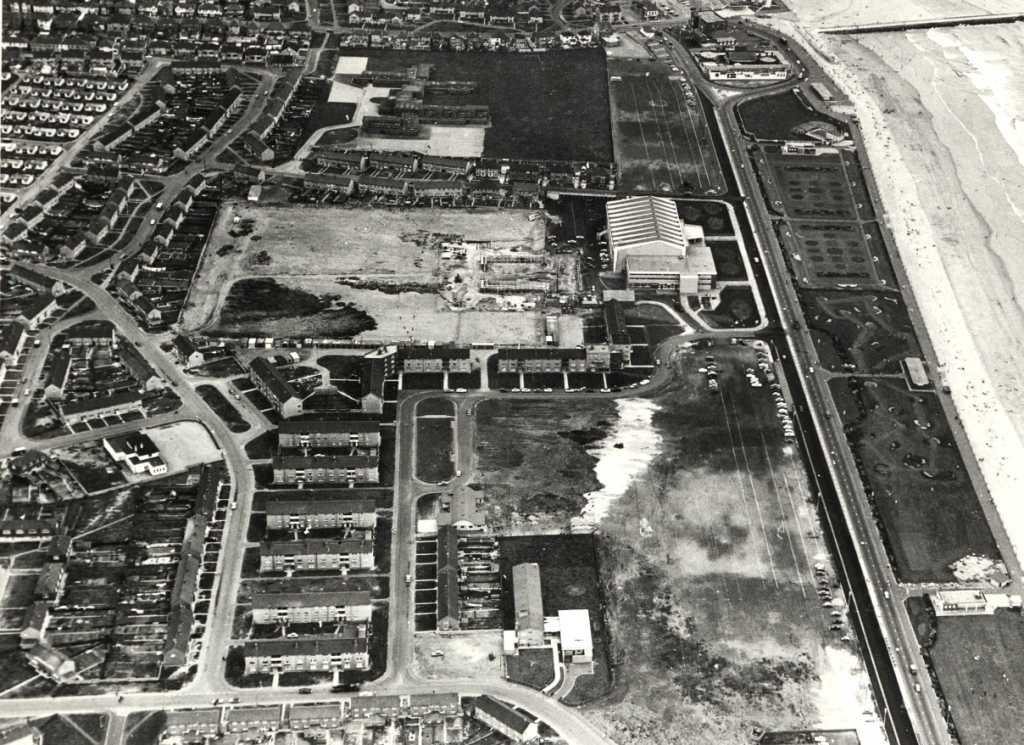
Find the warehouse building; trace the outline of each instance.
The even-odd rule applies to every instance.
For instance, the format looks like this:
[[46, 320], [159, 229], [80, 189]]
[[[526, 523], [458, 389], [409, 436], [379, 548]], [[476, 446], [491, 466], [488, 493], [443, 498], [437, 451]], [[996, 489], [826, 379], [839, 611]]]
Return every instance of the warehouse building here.
[[254, 593], [252, 600], [254, 624], [315, 623], [334, 623], [342, 621], [357, 623], [369, 622], [372, 614], [371, 595], [366, 591], [354, 591], [350, 592], [334, 592]]
[[704, 238], [703, 229], [698, 226], [685, 225], [680, 218], [675, 201], [668, 198], [647, 196], [608, 201], [606, 205], [608, 240], [614, 271], [626, 273], [627, 286], [631, 289], [672, 296], [673, 300], [684, 302], [689, 297], [700, 297], [705, 303], [716, 296], [717, 273], [712, 254]]

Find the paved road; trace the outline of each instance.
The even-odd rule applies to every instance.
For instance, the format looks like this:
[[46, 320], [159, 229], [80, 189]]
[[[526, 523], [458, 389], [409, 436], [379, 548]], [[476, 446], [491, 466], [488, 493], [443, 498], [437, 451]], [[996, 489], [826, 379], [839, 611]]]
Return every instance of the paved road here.
[[[232, 483], [231, 495], [238, 503], [238, 509], [228, 512], [222, 544], [229, 547], [244, 544], [254, 487], [253, 473], [241, 446], [222, 420], [217, 417], [190, 385], [186, 376], [160, 349], [156, 341], [142, 330], [135, 321], [107, 291], [75, 272], [38, 265], [31, 265], [36, 271], [65, 282], [92, 299], [100, 313], [116, 325], [120, 334], [137, 346], [152, 366], [170, 382], [183, 402], [184, 411], [192, 413], [207, 426], [220, 446]], [[210, 613], [198, 673], [187, 690], [211, 690], [223, 688], [223, 660], [220, 653], [227, 649], [231, 634], [234, 604], [241, 575], [242, 551], [222, 550], [220, 558], [220, 567], [211, 593], [218, 604], [216, 613]]]
[[885, 685], [875, 686], [884, 717], [890, 717], [905, 706], [915, 732], [922, 743], [949, 743], [949, 736], [936, 697], [930, 685], [923, 685], [920, 693], [915, 690], [916, 678], [910, 671], [911, 663], [921, 670], [926, 669], [909, 617], [895, 596], [897, 584], [855, 464], [824, 376], [814, 372], [820, 368], [795, 289], [788, 275], [782, 250], [776, 239], [736, 114], [736, 107], [746, 100], [791, 88], [793, 81], [739, 95], [723, 96], [703, 79], [692, 59], [676, 42], [670, 41], [673, 57], [721, 111], [720, 123], [735, 177], [744, 196], [750, 195], [746, 202], [752, 228], [762, 252], [761, 257], [781, 320], [814, 425], [814, 433], [826, 453], [828, 474], [814, 473], [816, 479], [832, 478], [871, 599], [871, 608], [851, 608], [858, 614], [875, 614], [888, 649], [888, 658], [869, 653], [867, 663], [878, 666], [892, 665], [899, 688], [898, 696], [889, 701]]

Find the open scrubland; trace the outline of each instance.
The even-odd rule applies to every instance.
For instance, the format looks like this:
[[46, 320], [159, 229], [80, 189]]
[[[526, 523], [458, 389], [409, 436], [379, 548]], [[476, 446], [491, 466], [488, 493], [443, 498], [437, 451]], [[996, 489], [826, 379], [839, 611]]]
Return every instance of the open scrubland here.
[[[567, 698], [624, 745], [749, 743], [753, 726], [775, 729], [818, 727], [859, 729], [863, 743], [881, 743], [879, 727], [865, 711], [873, 711], [869, 685], [856, 647], [848, 640], [843, 597], [829, 570], [817, 576], [814, 564], [831, 565], [801, 454], [785, 437], [768, 387], [750, 388], [743, 370], [756, 364], [752, 348], [731, 345], [684, 352], [675, 359], [672, 384], [652, 398], [586, 402], [495, 400], [477, 404], [477, 472], [474, 477], [495, 526], [524, 530], [562, 526], [572, 518], [598, 526], [595, 555], [605, 616], [594, 624], [607, 648], [611, 677], [581, 676]], [[575, 602], [595, 590], [578, 577], [550, 576], [553, 596], [545, 588], [545, 607]], [[720, 367], [721, 394], [709, 393], [702, 367], [709, 352]], [[540, 537], [501, 541], [518, 540], [546, 572]], [[590, 566], [578, 551], [573, 559], [547, 562], [566, 571]], [[827, 608], [821, 600], [822, 581], [832, 595]]]
[[[545, 234], [543, 221], [530, 221], [528, 210], [444, 210], [312, 209], [296, 207], [263, 207], [229, 202], [222, 209], [192, 290], [182, 323], [185, 329], [266, 336], [356, 336], [364, 333], [377, 340], [534, 343], [543, 341], [543, 317], [538, 311], [504, 312], [494, 296], [485, 297], [469, 285], [494, 273], [480, 273], [472, 262], [442, 259], [443, 242], [489, 242], [486, 252], [535, 252], [544, 257]], [[474, 306], [453, 311], [451, 302], [468, 303], [447, 287], [469, 291]], [[576, 274], [559, 266], [556, 257], [546, 259], [556, 274]]]

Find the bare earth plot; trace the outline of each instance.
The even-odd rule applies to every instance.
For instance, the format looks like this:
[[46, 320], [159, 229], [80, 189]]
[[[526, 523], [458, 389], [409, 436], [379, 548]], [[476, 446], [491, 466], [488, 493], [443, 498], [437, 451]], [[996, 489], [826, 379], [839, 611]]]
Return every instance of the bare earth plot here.
[[719, 194], [725, 190], [724, 178], [703, 112], [698, 102], [687, 103], [679, 80], [671, 79], [662, 66], [640, 61], [608, 60], [609, 75], [622, 78], [609, 83], [612, 112], [612, 132], [616, 158], [620, 168], [620, 188], [637, 191], [709, 194]]
[[[388, 340], [529, 343], [543, 342], [543, 318], [539, 312], [503, 312], [487, 308], [499, 306], [496, 296], [482, 300], [476, 295], [476, 309], [454, 311], [440, 294], [445, 284], [456, 287], [475, 270], [440, 262], [443, 241], [487, 241], [495, 252], [544, 251], [544, 223], [529, 220], [527, 211], [473, 210], [421, 210], [398, 212], [369, 209], [310, 210], [305, 208], [261, 207], [232, 203], [223, 207], [192, 291], [182, 324], [188, 331], [219, 330], [231, 333], [282, 336], [336, 335]], [[248, 233], [240, 235], [239, 226], [247, 226]]]

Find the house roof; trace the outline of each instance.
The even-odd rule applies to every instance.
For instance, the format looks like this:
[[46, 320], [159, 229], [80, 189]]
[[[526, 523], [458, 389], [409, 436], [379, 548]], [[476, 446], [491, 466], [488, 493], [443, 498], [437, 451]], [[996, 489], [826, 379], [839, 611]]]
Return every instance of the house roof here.
[[296, 390], [282, 373], [271, 363], [263, 357], [256, 357], [250, 365], [250, 373], [258, 378], [272, 393], [281, 403], [298, 397]]
[[523, 734], [536, 719], [522, 712], [499, 700], [484, 695], [476, 699], [475, 709], [489, 715], [519, 734]]
[[244, 653], [246, 657], [259, 656], [291, 656], [306, 655], [353, 654], [364, 653], [368, 651], [368, 638], [311, 637], [313, 638], [283, 639], [274, 639], [246, 642], [244, 646]]
[[380, 432], [380, 420], [357, 420], [340, 419], [336, 420], [283, 420], [279, 426], [279, 434], [285, 434], [355, 433]]
[[263, 541], [260, 548], [261, 555], [275, 555], [284, 556], [330, 554], [356, 554], [373, 553], [373, 544], [372, 540], [356, 539], [337, 540], [317, 539], [309, 539], [300, 541]]
[[135, 391], [122, 391], [109, 395], [82, 399], [62, 404], [61, 409], [64, 414], [81, 414], [114, 406], [124, 406], [141, 401], [142, 395]]
[[257, 592], [252, 595], [252, 608], [280, 608], [345, 607], [371, 604], [371, 594], [367, 591], [335, 592], [306, 592], [261, 593]]
[[356, 455], [327, 454], [317, 454], [308, 456], [300, 455], [286, 455], [276, 454], [273, 459], [273, 468], [295, 469], [332, 468], [372, 468], [377, 467], [379, 460], [377, 455], [360, 454]]
[[335, 514], [356, 513], [370, 514], [375, 512], [375, 500], [338, 498], [336, 499], [316, 499], [312, 500], [294, 499], [278, 499], [268, 500], [265, 507], [267, 515], [288, 515]]

